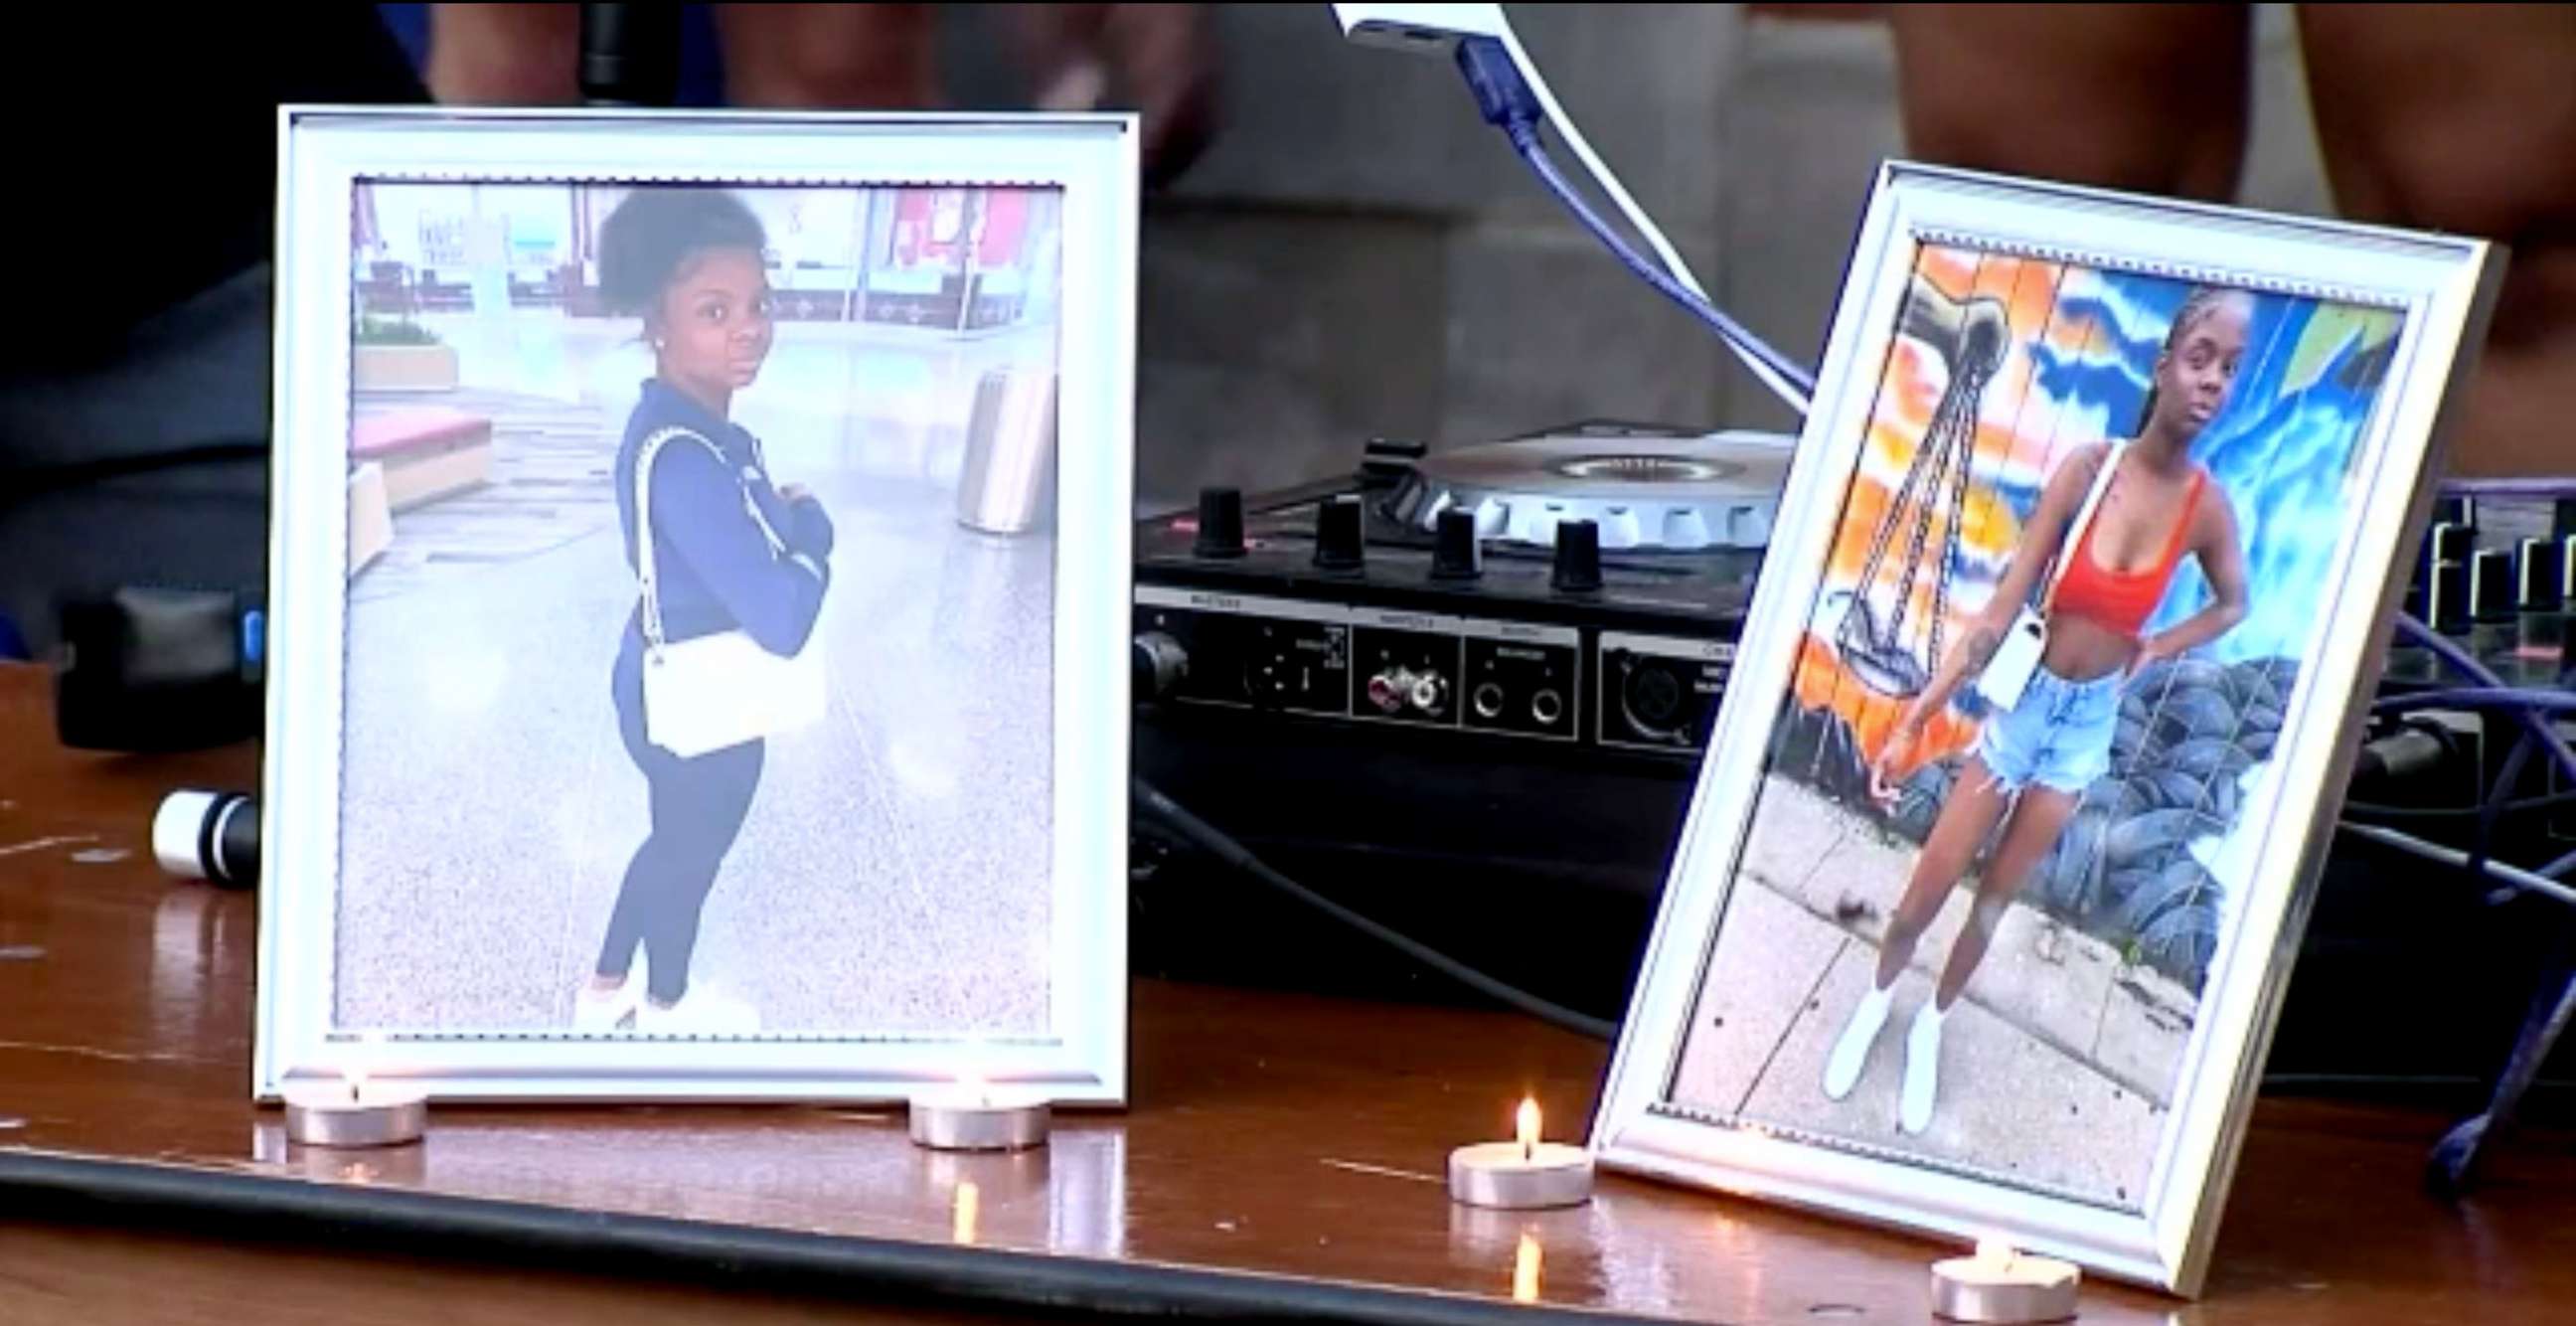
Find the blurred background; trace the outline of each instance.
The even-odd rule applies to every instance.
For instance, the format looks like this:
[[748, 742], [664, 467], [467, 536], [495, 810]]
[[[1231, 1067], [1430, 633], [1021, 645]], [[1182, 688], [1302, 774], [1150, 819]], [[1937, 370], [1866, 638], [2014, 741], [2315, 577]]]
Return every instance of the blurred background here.
[[[1535, 188], [1500, 136], [1481, 124], [1449, 63], [1350, 45], [1325, 5], [1205, 5], [1183, 35], [1150, 31], [1117, 54], [1181, 87], [1188, 125], [1159, 157], [1145, 203], [1138, 425], [1140, 505], [1168, 508], [1209, 482], [1259, 489], [1350, 470], [1369, 435], [1460, 445], [1588, 417], [1786, 430], [1792, 421], [1683, 315], [1637, 285]], [[17, 123], [42, 123], [74, 85], [131, 94], [134, 124], [80, 135], [29, 135], [29, 152], [88, 220], [30, 207], [0, 220], [12, 250], [67, 256], [32, 273], [47, 330], [0, 374], [0, 616], [0, 654], [44, 648], [54, 592], [193, 574], [259, 583], [273, 107], [280, 101], [419, 101], [431, 81], [432, 5], [384, 5], [292, 20], [231, 11], [171, 15], [144, 29], [84, 16], [61, 39], [64, 59], [0, 94]], [[1514, 6], [1510, 13], [1567, 107], [1724, 304], [1801, 360], [1816, 354], [1873, 169], [1902, 148], [1893, 41], [1876, 5]], [[886, 97], [981, 109], [1084, 102], [1060, 71], [1081, 40], [1048, 30], [1052, 6], [914, 6], [929, 84]], [[2294, 211], [2327, 209], [2287, 5], [2259, 8], [2246, 201]], [[574, 6], [467, 7], [551, 12], [549, 37], [448, 41], [440, 80], [477, 83], [492, 101], [537, 77], [571, 96]], [[718, 6], [682, 5], [681, 101], [725, 103]], [[1090, 100], [1138, 104], [1115, 85]], [[1088, 5], [1065, 13], [1160, 9]]]
[[[1792, 420], [1686, 316], [1639, 285], [1545, 198], [1476, 110], [1451, 65], [1348, 44], [1324, 4], [1195, 6], [681, 6], [680, 101], [695, 104], [1021, 109], [1143, 105], [1153, 151], [1144, 203], [1138, 374], [1139, 507], [1173, 509], [1206, 483], [1260, 490], [1353, 471], [1372, 435], [1452, 448], [1587, 418], [1785, 431]], [[276, 106], [287, 103], [572, 101], [577, 6], [382, 6], [61, 11], [0, 94], [27, 191], [0, 215], [19, 320], [0, 355], [0, 658], [42, 654], [62, 591], [178, 581], [232, 587], [263, 584]], [[2518, 249], [2478, 387], [2512, 378], [2490, 430], [2529, 445], [2489, 473], [2562, 471], [2570, 342], [2567, 192], [2548, 164], [2576, 160], [2576, 5], [2451, 12], [2450, 7], [2221, 6], [1963, 7], [1930, 23], [1953, 28], [1924, 68], [1982, 125], [1945, 159], [2040, 157], [2062, 172], [2195, 191], [2289, 213], [2332, 213], [2318, 143], [2371, 167], [2345, 200], [2360, 213], [2504, 238]], [[1888, 5], [1516, 5], [1507, 12], [1567, 109], [1725, 305], [1795, 360], [1816, 358], [1873, 171], [1908, 150], [1901, 111], [1927, 80], [1901, 79]], [[2367, 1051], [2400, 1018], [2429, 1046], [2455, 1029], [2383, 979], [2393, 953], [2459, 953], [2446, 993], [2477, 985], [2498, 1033], [2520, 1009], [2527, 964], [2498, 956], [2467, 892], [2433, 924], [2419, 894], [2343, 894], [2365, 917], [2320, 913], [2310, 950], [2302, 999]], [[911, 59], [858, 35], [780, 41], [778, 23], [891, 25]], [[2300, 30], [2338, 52], [2314, 66], [2329, 114], [2312, 117]], [[2241, 98], [2247, 110], [2241, 163], [2224, 121]], [[760, 54], [729, 84], [725, 52]]]
[[[1205, 6], [1214, 109], [1205, 152], [1147, 198], [1140, 298], [1139, 501], [1177, 506], [1204, 481], [1260, 489], [1350, 469], [1371, 434], [1460, 444], [1590, 417], [1791, 430], [1795, 422], [1684, 316], [1635, 283], [1536, 188], [1501, 136], [1482, 124], [1450, 64], [1350, 45], [1323, 4]], [[1563, 103], [1728, 309], [1807, 363], [1819, 353], [1853, 231], [1878, 162], [1903, 152], [1893, 42], [1876, 5], [1527, 5], [1508, 11]], [[2260, 5], [2246, 202], [2294, 211], [2329, 212], [2288, 5]], [[937, 7], [938, 73], [959, 105], [1026, 106], [1031, 89], [997, 35], [993, 6]], [[697, 15], [683, 60], [683, 99], [718, 96], [711, 21]], [[410, 50], [426, 50], [426, 5], [381, 7]]]

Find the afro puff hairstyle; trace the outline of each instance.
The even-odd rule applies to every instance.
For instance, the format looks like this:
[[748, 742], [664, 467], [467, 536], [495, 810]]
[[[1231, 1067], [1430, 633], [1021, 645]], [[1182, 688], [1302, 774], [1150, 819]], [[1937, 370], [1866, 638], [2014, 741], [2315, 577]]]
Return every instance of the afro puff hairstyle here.
[[727, 191], [694, 188], [644, 187], [632, 191], [603, 222], [600, 240], [600, 278], [603, 297], [613, 311], [646, 316], [656, 307], [663, 291], [695, 253], [714, 248], [741, 248], [758, 254], [766, 250], [765, 228], [744, 202]]

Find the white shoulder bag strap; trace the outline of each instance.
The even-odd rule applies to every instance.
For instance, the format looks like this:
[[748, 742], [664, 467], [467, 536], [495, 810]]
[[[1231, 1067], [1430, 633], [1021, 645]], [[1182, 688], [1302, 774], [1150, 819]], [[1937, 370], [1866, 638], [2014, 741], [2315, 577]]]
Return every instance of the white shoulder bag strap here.
[[651, 519], [650, 477], [655, 459], [666, 444], [681, 439], [695, 441], [723, 460], [721, 452], [707, 439], [690, 429], [670, 426], [648, 435], [639, 447], [635, 471], [635, 501], [637, 569], [642, 595], [642, 628], [648, 650], [657, 655], [665, 645], [657, 585], [656, 560]]
[[2053, 562], [2041, 603], [2043, 612], [2052, 605], [2055, 593], [2069, 563], [2076, 554], [2119, 465], [2127, 443], [2123, 440], [2112, 440], [2108, 454], [2102, 462], [2075, 519], [2070, 525]]
[[[656, 565], [650, 517], [650, 479], [653, 463], [661, 449], [672, 441], [686, 439], [705, 447], [723, 465], [725, 456], [713, 442], [691, 429], [675, 426], [654, 431], [640, 444], [636, 466], [637, 571], [642, 591], [643, 629], [648, 648], [657, 654], [665, 645], [657, 587]], [[775, 554], [786, 552], [785, 542], [760, 509], [748, 486], [736, 479], [745, 510]]]

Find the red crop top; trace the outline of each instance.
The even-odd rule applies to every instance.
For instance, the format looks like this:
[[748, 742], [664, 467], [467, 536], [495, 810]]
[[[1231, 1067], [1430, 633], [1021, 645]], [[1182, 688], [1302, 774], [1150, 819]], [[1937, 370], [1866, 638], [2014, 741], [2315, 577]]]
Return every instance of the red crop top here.
[[2086, 618], [2116, 633], [2136, 638], [2159, 604], [2182, 555], [2206, 478], [2206, 470], [2195, 470], [2181, 514], [2159, 559], [2147, 569], [2132, 573], [2114, 572], [2099, 566], [2094, 555], [2093, 531], [2097, 522], [2088, 522], [2075, 547], [2066, 554], [2066, 566], [2056, 585], [2051, 602], [2052, 613], [2065, 613]]

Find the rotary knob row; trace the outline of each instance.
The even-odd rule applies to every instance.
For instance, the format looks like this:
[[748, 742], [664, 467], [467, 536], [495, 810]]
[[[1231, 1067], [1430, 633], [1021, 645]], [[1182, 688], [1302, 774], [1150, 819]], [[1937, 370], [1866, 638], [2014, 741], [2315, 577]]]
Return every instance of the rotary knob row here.
[[[1313, 563], [1318, 569], [1336, 572], [1359, 572], [1366, 564], [1365, 516], [1360, 496], [1346, 495], [1330, 498], [1318, 508]], [[1591, 593], [1602, 588], [1600, 529], [1592, 520], [1565, 520], [1556, 524], [1550, 584], [1561, 593]], [[1245, 556], [1243, 501], [1239, 489], [1211, 487], [1200, 492], [1193, 552], [1203, 559], [1229, 559]], [[1444, 581], [1473, 581], [1483, 574], [1482, 543], [1476, 517], [1470, 510], [1442, 510], [1437, 519], [1430, 577]]]

